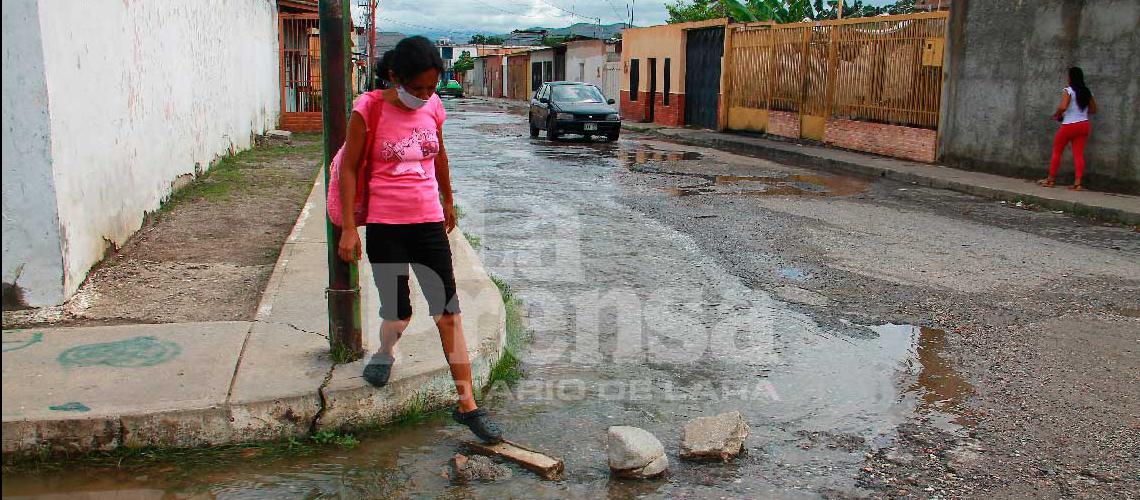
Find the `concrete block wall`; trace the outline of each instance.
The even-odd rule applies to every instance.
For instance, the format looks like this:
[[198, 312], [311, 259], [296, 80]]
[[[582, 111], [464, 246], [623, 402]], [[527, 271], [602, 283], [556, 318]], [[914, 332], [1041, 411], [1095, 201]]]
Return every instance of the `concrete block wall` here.
[[3, 181], [4, 215], [3, 279], [5, 292], [17, 291], [28, 306], [56, 305], [70, 297], [109, 248], [122, 244], [140, 227], [147, 212], [155, 210], [170, 195], [174, 181], [205, 171], [218, 156], [250, 147], [253, 135], [274, 127], [280, 115], [277, 4], [272, 0], [237, 0], [226, 2], [125, 2], [106, 0], [67, 3], [66, 7], [47, 0], [6, 0], [3, 7], [4, 127]]
[[[1032, 178], [1046, 176], [1053, 138], [1059, 125], [1049, 117], [1061, 99], [1062, 88], [1067, 85], [1066, 71], [1069, 66], [1081, 66], [1099, 105], [1099, 114], [1092, 119], [1092, 132], [1086, 150], [1087, 168], [1085, 182], [1089, 188], [1136, 193], [1140, 190], [1140, 1], [1132, 0], [955, 0], [951, 13], [946, 84], [943, 93], [939, 160], [954, 167]], [[1071, 179], [1073, 167], [1070, 153], [1066, 153], [1061, 173]]]

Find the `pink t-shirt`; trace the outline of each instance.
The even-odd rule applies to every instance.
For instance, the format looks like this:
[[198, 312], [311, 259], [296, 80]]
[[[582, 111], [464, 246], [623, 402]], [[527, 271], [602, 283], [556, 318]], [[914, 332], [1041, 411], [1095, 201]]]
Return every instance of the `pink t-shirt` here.
[[368, 223], [407, 224], [444, 221], [444, 216], [439, 197], [439, 189], [435, 174], [435, 158], [439, 150], [437, 130], [445, 122], [446, 114], [439, 96], [433, 95], [425, 106], [417, 110], [408, 111], [384, 101], [380, 90], [359, 95], [352, 109], [361, 114], [366, 124], [371, 122], [369, 112], [380, 112], [375, 139], [365, 164], [370, 169]]

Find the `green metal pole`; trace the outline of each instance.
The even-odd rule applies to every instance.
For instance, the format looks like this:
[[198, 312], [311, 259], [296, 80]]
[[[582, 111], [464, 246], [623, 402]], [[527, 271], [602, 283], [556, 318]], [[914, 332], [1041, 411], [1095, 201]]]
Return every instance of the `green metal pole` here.
[[[345, 140], [348, 116], [351, 110], [351, 83], [350, 0], [319, 0], [320, 61], [324, 142], [325, 186], [329, 186], [329, 163]], [[338, 362], [358, 359], [364, 355], [363, 348], [360, 293], [358, 269], [355, 263], [348, 263], [339, 258], [337, 248], [341, 231], [329, 220], [326, 211], [326, 232], [328, 253], [329, 285], [326, 291], [328, 304], [330, 349]]]

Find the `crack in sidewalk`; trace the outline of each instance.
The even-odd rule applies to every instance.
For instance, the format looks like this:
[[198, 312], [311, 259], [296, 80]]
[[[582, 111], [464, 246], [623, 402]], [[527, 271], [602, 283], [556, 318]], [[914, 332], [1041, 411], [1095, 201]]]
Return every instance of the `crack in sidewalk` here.
[[335, 370], [338, 364], [334, 362], [330, 367], [317, 391], [318, 393], [320, 405], [317, 412], [314, 416], [309, 429], [309, 434], [311, 435], [316, 433], [322, 418], [328, 408], [328, 399], [326, 391], [333, 377]]
[[285, 326], [289, 327], [297, 331], [302, 333], [315, 335], [328, 340], [328, 336], [326, 334], [319, 332], [307, 330], [299, 327], [292, 323], [286, 322], [281, 322], [261, 320], [255, 320], [255, 322], [266, 324]]

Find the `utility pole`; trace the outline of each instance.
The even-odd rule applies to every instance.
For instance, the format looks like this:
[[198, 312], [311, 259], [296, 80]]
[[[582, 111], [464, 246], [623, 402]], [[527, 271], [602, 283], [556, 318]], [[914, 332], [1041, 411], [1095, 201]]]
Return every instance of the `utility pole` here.
[[[351, 108], [350, 74], [352, 66], [350, 32], [351, 14], [349, 0], [318, 0], [321, 78], [324, 143], [325, 187], [329, 185], [329, 166], [333, 157], [345, 141], [348, 115]], [[356, 264], [343, 261], [337, 251], [341, 230], [329, 219], [326, 210], [326, 231], [329, 277], [329, 284], [326, 291], [329, 319], [329, 342], [335, 360], [358, 359], [363, 356], [359, 278]], [[343, 230], [355, 231], [356, 227]]]
[[367, 66], [368, 64], [368, 82], [366, 86], [369, 90], [376, 90], [376, 75], [374, 75], [374, 70], [376, 55], [376, 32], [375, 19], [378, 0], [369, 0], [368, 17], [367, 23], [369, 32], [368, 37]]

